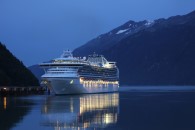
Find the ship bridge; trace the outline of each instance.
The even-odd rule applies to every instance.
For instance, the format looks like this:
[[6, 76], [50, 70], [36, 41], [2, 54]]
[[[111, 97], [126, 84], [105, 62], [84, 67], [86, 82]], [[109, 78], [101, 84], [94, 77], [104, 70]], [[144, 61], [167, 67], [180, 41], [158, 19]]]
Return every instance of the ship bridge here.
[[99, 55], [95, 53], [93, 55], [89, 55], [87, 61], [87, 63], [88, 61], [90, 65], [102, 67], [108, 68], [112, 68], [116, 67], [116, 62], [108, 62], [103, 55]]

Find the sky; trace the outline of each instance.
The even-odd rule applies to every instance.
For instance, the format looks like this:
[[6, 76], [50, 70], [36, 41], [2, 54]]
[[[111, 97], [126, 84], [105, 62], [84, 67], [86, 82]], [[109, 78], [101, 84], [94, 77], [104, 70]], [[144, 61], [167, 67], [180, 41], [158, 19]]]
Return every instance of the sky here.
[[176, 15], [183, 15], [195, 10], [195, 0], [0, 0], [0, 41], [20, 60], [27, 66], [29, 66], [43, 62], [60, 56], [63, 51], [68, 49], [72, 50], [84, 44], [88, 41], [121, 25], [130, 20], [138, 21], [145, 20], [154, 20], [160, 18], [167, 18]]

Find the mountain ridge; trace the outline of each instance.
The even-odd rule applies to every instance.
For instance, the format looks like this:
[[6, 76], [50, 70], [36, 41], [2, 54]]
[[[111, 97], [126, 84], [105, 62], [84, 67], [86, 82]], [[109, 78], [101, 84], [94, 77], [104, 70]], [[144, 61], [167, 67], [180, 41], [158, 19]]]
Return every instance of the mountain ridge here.
[[[79, 49], [80, 50], [76, 49], [73, 51], [74, 55], [79, 56], [85, 56], [89, 54], [90, 53], [96, 52], [99, 53], [99, 49], [102, 48], [106, 49], [114, 45], [122, 39], [124, 39], [124, 38], [134, 34], [135, 33], [149, 27], [154, 23], [146, 20], [138, 22], [137, 22], [130, 20], [124, 24], [114, 29], [107, 33], [103, 34], [102, 34], [96, 38], [93, 39], [88, 42], [79, 48]], [[94, 48], [91, 50], [86, 50], [85, 47], [86, 45], [92, 47], [90, 48]], [[81, 50], [82, 52], [82, 53], [80, 52]], [[101, 43], [103, 42], [104, 44]]]
[[[120, 71], [120, 78], [121, 84], [136, 85], [194, 85], [195, 81], [193, 75], [195, 72], [195, 64], [193, 60], [192, 60], [195, 55], [195, 46], [194, 48], [195, 40], [195, 11], [182, 16], [173, 16], [167, 19], [159, 19], [154, 21], [152, 25], [128, 36], [121, 39], [108, 48], [99, 48], [98, 53], [100, 53], [110, 60], [116, 61]], [[86, 50], [97, 51], [94, 48], [85, 43], [85, 49], [79, 48], [75, 49], [74, 54], [79, 55], [88, 55], [88, 51], [85, 51]], [[90, 43], [91, 45], [96, 43]]]

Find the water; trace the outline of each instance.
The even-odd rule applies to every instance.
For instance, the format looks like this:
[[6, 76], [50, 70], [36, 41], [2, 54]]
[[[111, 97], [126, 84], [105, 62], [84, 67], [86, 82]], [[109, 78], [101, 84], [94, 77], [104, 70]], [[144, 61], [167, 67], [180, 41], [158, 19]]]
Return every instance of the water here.
[[41, 95], [22, 97], [1, 97], [0, 104], [0, 130], [21, 130], [25, 129], [30, 130], [66, 130], [75, 129], [81, 130], [85, 129], [94, 130], [102, 129], [111, 130], [195, 130], [194, 120], [195, 121], [195, 87], [122, 87], [119, 93], [95, 94], [67, 96]]

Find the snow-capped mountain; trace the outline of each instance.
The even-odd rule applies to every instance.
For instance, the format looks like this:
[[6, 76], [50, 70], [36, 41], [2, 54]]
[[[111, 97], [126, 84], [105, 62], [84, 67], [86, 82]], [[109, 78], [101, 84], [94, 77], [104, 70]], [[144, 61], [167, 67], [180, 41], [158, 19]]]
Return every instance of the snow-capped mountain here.
[[195, 59], [194, 61], [195, 53], [195, 11], [186, 15], [180, 16], [174, 16], [167, 19], [160, 19], [153, 21], [144, 21], [138, 22], [130, 21], [119, 27], [90, 41], [84, 45], [74, 50], [74, 54], [79, 55], [88, 55], [96, 52], [104, 55], [107, 59], [111, 60], [116, 61], [120, 71], [120, 84], [137, 85], [195, 85]]
[[[94, 39], [93, 39], [87, 43], [75, 50], [74, 53], [75, 55], [79, 54], [80, 55], [85, 56], [91, 53], [95, 52], [100, 53], [100, 52], [109, 48], [113, 46], [121, 40], [140, 31], [152, 26], [155, 22], [153, 21], [146, 20], [138, 22], [133, 21], [129, 21], [121, 26], [120, 26], [115, 29], [114, 29], [107, 33], [101, 35]], [[90, 47], [90, 50], [87, 50], [88, 47]]]

